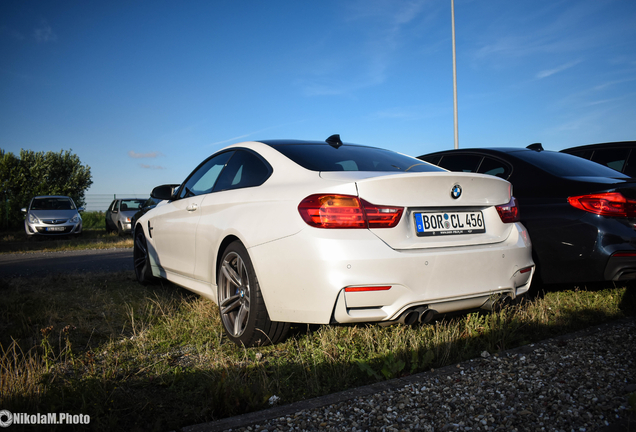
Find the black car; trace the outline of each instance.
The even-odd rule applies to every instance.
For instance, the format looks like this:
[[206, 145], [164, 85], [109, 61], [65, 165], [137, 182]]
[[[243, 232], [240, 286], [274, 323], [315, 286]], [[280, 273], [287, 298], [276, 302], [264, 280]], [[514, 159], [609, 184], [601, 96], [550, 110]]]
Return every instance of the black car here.
[[537, 279], [545, 284], [604, 281], [624, 281], [636, 279], [636, 180], [600, 164], [569, 154], [544, 150], [540, 144], [534, 144], [524, 148], [485, 148], [450, 150], [423, 155], [418, 158], [452, 171], [474, 172], [494, 175], [510, 181], [518, 204], [521, 220], [529, 232], [533, 245], [533, 257], [537, 266]]
[[131, 219], [132, 233], [134, 239], [134, 231], [137, 220], [147, 212], [156, 206], [161, 200], [151, 197], [141, 204], [138, 210]]
[[631, 177], [636, 177], [636, 141], [626, 141], [622, 142], [615, 142], [595, 144], [574, 147], [562, 150], [562, 152], [585, 158], [604, 165], [621, 172]]

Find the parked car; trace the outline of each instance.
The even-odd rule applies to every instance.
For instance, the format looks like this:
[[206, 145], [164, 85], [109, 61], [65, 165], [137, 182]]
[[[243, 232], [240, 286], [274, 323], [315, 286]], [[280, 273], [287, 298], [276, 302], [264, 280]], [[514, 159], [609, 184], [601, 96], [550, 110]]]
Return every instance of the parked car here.
[[489, 306], [495, 297], [517, 298], [528, 290], [534, 270], [528, 233], [516, 217], [517, 211], [508, 181], [484, 175], [451, 173], [411, 157], [378, 148], [344, 144], [336, 134], [324, 142], [280, 140], [240, 143], [227, 147], [202, 162], [180, 185], [157, 186], [150, 196], [163, 201], [140, 218], [136, 226], [133, 252], [136, 277], [143, 284], [159, 276], [216, 301], [229, 340], [248, 346], [276, 343], [284, 338], [291, 323], [355, 323], [360, 322], [403, 323], [428, 322], [435, 314]]
[[526, 148], [478, 148], [443, 151], [419, 156], [420, 159], [453, 171], [485, 173], [507, 179], [512, 183], [519, 208], [521, 221], [529, 231], [533, 246], [533, 255], [537, 268], [538, 281], [546, 283], [571, 283], [613, 280], [618, 281], [634, 280], [636, 276], [636, 180], [607, 167], [569, 154], [544, 150], [540, 144], [534, 144]]
[[146, 200], [144, 199], [129, 198], [125, 199], [117, 199], [113, 200], [105, 214], [105, 221], [106, 231], [109, 233], [115, 231], [120, 235], [131, 233], [131, 219], [142, 206]]
[[631, 177], [636, 177], [636, 141], [626, 141], [622, 142], [617, 142], [594, 144], [574, 147], [561, 150], [562, 152], [585, 158], [609, 167], [625, 174]]
[[71, 234], [78, 235], [82, 233], [82, 219], [80, 214], [84, 209], [83, 207], [77, 208], [73, 200], [67, 196], [59, 196], [36, 196], [31, 199], [29, 206], [21, 209], [25, 216], [24, 230], [28, 236], [42, 235], [46, 236], [67, 235]]
[[150, 196], [144, 203], [143, 203], [139, 209], [133, 216], [131, 219], [131, 226], [133, 237], [134, 235], [134, 229], [137, 221], [140, 217], [153, 208], [161, 201]]

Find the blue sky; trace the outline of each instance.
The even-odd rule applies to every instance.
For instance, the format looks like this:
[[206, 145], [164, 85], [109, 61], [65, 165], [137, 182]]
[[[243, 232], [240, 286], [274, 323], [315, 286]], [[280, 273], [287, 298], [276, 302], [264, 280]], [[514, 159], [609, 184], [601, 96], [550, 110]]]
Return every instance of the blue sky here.
[[[37, 151], [73, 150], [91, 170], [94, 182], [88, 194], [148, 194], [154, 185], [181, 182], [198, 163], [224, 146], [241, 141], [278, 138], [322, 140], [338, 132], [344, 141], [381, 147], [415, 155], [454, 147], [450, 0], [402, 1], [392, 0], [252, 1], [230, 0], [198, 1], [4, 1], [0, 2], [0, 148], [17, 154], [21, 148]], [[460, 147], [523, 146], [538, 141], [553, 150], [590, 143], [636, 139], [636, 2], [632, 0], [455, 0]]]

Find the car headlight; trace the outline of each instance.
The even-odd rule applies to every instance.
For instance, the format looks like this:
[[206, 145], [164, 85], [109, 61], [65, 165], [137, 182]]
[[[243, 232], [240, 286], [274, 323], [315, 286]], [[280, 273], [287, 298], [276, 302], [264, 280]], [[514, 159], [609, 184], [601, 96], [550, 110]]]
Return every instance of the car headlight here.
[[76, 214], [70, 221], [72, 223], [78, 223], [81, 219], [79, 215], [80, 214]]
[[35, 224], [36, 223], [40, 223], [39, 219], [32, 214], [30, 212], [28, 216], [29, 223]]

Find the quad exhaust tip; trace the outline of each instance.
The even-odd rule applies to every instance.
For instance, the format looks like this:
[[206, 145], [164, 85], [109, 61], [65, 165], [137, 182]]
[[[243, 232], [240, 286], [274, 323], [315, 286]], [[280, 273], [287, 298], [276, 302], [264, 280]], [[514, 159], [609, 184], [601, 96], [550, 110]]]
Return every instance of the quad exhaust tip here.
[[410, 309], [401, 314], [396, 320], [380, 323], [380, 325], [384, 326], [388, 326], [394, 324], [401, 324], [405, 325], [410, 326], [420, 323], [422, 324], [430, 322], [437, 313], [437, 311], [422, 306]]

